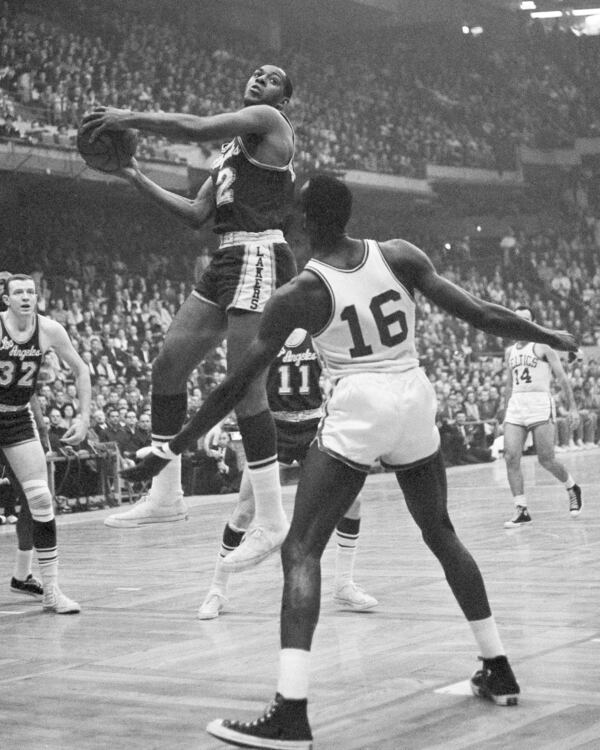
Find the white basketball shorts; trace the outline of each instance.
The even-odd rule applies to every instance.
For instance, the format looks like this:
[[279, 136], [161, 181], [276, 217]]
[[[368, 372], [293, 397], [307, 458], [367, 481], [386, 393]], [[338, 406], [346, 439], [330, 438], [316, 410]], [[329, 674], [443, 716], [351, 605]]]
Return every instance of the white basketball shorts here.
[[440, 438], [435, 422], [437, 401], [433, 387], [422, 369], [414, 368], [402, 373], [368, 374], [355, 374], [344, 377], [335, 385], [325, 406], [325, 414], [320, 423], [317, 437], [320, 449], [356, 469], [368, 472], [378, 459], [384, 467], [395, 470], [407, 469], [426, 462], [439, 450]]
[[529, 429], [538, 425], [554, 420], [555, 414], [554, 402], [551, 396], [548, 392], [531, 391], [531, 392], [514, 393], [510, 395], [505, 418], [505, 422]]

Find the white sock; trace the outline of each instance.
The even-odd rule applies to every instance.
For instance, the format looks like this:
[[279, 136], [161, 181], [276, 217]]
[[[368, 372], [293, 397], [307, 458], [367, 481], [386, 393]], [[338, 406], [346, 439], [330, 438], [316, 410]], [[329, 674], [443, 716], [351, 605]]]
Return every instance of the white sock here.
[[160, 473], [153, 478], [150, 493], [150, 499], [159, 504], [172, 504], [179, 500], [183, 500], [183, 490], [181, 480], [181, 456], [179, 455], [170, 461]]
[[[224, 570], [222, 564], [223, 560], [233, 551], [239, 546], [239, 543], [234, 546], [227, 546], [224, 538], [221, 543], [220, 549], [217, 558], [211, 588], [217, 588], [221, 593], [225, 594], [230, 573]], [[227, 525], [232, 531], [240, 535], [241, 542], [241, 536], [246, 530], [236, 528], [230, 521]]]
[[278, 463], [276, 461], [266, 466], [255, 469], [249, 467], [248, 472], [252, 487], [255, 503], [254, 525], [275, 528], [280, 528], [287, 525], [287, 519], [282, 506], [282, 499]]
[[567, 479], [564, 483], [564, 485], [567, 489], [571, 489], [576, 483], [573, 478], [569, 473]]
[[293, 699], [303, 699], [307, 697], [308, 692], [310, 661], [310, 652], [302, 649], [289, 648], [285, 648], [280, 651], [280, 658], [279, 677], [277, 690], [284, 698]]
[[39, 568], [45, 593], [53, 587], [57, 585], [58, 571], [58, 555], [56, 546], [51, 548], [36, 549]]
[[480, 655], [484, 658], [493, 658], [506, 653], [503, 647], [493, 615], [485, 619], [474, 621], [468, 621], [480, 651]]
[[18, 581], [25, 581], [31, 573], [31, 568], [33, 556], [33, 550], [23, 550], [17, 549], [15, 564], [13, 575]]
[[335, 575], [335, 586], [339, 587], [353, 580], [353, 574], [358, 538], [358, 534], [354, 535], [341, 533], [337, 528], [335, 532], [336, 546]]
[[224, 570], [222, 564], [224, 557], [219, 554], [215, 567], [213, 578], [211, 585], [211, 589], [217, 589], [221, 594], [225, 595], [226, 593], [230, 572]]
[[526, 498], [524, 494], [520, 494], [522, 495], [517, 495], [513, 497], [515, 506], [524, 507], [522, 508], [527, 508], [527, 502]]

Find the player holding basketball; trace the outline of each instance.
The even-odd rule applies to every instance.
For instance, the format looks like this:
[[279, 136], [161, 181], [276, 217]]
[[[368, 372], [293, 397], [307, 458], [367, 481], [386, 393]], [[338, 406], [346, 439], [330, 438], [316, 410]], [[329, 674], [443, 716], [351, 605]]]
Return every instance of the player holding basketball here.
[[[322, 414], [322, 368], [310, 336], [304, 329], [295, 329], [284, 343], [269, 371], [267, 383], [268, 402], [275, 420], [279, 463], [289, 467], [295, 462], [302, 464], [315, 437]], [[254, 501], [246, 467], [245, 468], [236, 505], [225, 527], [212, 581], [205, 599], [198, 612], [199, 619], [215, 619], [227, 602], [226, 593], [230, 573], [240, 569], [236, 563], [236, 551], [254, 516]], [[354, 583], [353, 576], [354, 563], [360, 528], [360, 502], [358, 498], [336, 526], [336, 557], [334, 591], [333, 598], [335, 603], [345, 608], [360, 612], [372, 610], [379, 602]]]
[[[37, 296], [33, 279], [25, 274], [14, 274], [6, 280], [3, 298], [8, 310], [0, 314], [0, 447], [24, 493], [31, 516], [32, 539], [37, 555], [43, 587], [43, 609], [58, 614], [71, 614], [80, 612], [80, 606], [61, 592], [58, 585], [57, 536], [52, 497], [48, 485], [45, 455], [40, 441], [36, 435], [29, 403], [34, 393], [44, 353], [51, 348], [71, 369], [75, 377], [81, 413], [64, 435], [63, 442], [74, 446], [82, 441], [88, 431], [91, 394], [89, 370], [74, 348], [65, 330], [59, 323], [36, 313]], [[15, 591], [14, 578], [11, 587]], [[35, 595], [33, 591], [23, 592]]]
[[350, 238], [344, 230], [351, 214], [351, 193], [343, 183], [330, 177], [313, 177], [302, 190], [302, 207], [313, 257], [297, 278], [278, 291], [266, 307], [258, 334], [239, 365], [225, 379], [176, 438], [147, 457], [138, 466], [138, 479], [156, 473], [187, 445], [224, 416], [246, 390], [248, 378], [255, 377], [272, 360], [291, 331], [299, 325], [309, 331], [333, 385], [316, 443], [311, 446], [301, 471], [291, 528], [282, 549], [284, 584], [281, 614], [280, 674], [276, 697], [263, 716], [252, 722], [214, 720], [207, 730], [221, 739], [249, 747], [310, 748], [312, 737], [307, 715], [310, 648], [320, 609], [320, 558], [333, 529], [363, 487], [370, 466], [377, 459], [395, 472], [409, 509], [426, 542], [439, 561], [453, 593], [471, 627], [484, 664], [471, 678], [472, 691], [501, 705], [515, 705], [519, 691], [490, 609], [484, 584], [476, 562], [457, 537], [448, 514], [446, 478], [435, 421], [436, 405], [434, 389], [419, 366], [415, 342], [415, 289], [452, 314], [493, 335], [538, 341], [558, 349], [576, 350], [572, 335], [542, 328], [497, 305], [480, 300], [438, 275], [426, 255], [408, 242], [396, 239], [381, 243]]
[[[275, 65], [264, 65], [253, 72], [245, 88], [243, 109], [207, 117], [167, 113], [139, 113], [102, 107], [85, 117], [82, 129], [93, 137], [106, 130], [136, 128], [174, 138], [197, 140], [232, 139], [225, 144], [209, 178], [192, 201], [164, 190], [140, 173], [135, 163], [124, 172], [140, 191], [196, 228], [214, 217], [214, 231], [220, 235], [220, 245], [195, 290], [178, 311], [152, 369], [152, 424], [154, 441], [166, 441], [178, 432], [184, 421], [187, 406], [186, 383], [194, 367], [226, 336], [229, 369], [238, 363], [257, 330], [264, 305], [276, 288], [296, 275], [295, 259], [281, 232], [291, 209], [293, 178], [294, 131], [283, 111], [293, 92], [288, 74]], [[255, 524], [235, 553], [250, 566], [281, 546], [289, 526], [282, 507], [278, 473], [275, 426], [266, 401], [266, 372], [253, 382], [236, 409], [256, 505]], [[180, 520], [186, 517], [179, 458], [153, 483], [148, 497], [127, 512], [108, 517], [105, 524], [126, 527], [155, 522]]]
[[[532, 523], [524, 490], [524, 481], [521, 466], [521, 457], [527, 433], [531, 430], [538, 460], [541, 466], [563, 483], [568, 493], [569, 510], [572, 517], [577, 517], [582, 509], [582, 497], [581, 490], [563, 464], [556, 460], [554, 450], [555, 439], [554, 404], [550, 388], [552, 376], [556, 377], [569, 406], [569, 419], [572, 429], [578, 425], [579, 417], [571, 387], [558, 355], [546, 344], [519, 341], [506, 350], [506, 363], [508, 372], [506, 398], [507, 405], [504, 427], [504, 451], [508, 480], [515, 506], [515, 515], [503, 525], [507, 528], [519, 527]], [[534, 321], [533, 311], [528, 306], [520, 306], [515, 309], [516, 314], [528, 321]]]

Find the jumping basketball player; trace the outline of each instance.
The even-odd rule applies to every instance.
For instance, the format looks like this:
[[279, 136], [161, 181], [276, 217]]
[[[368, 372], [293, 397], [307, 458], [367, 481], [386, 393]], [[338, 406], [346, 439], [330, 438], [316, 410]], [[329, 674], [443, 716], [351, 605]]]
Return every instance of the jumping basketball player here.
[[484, 664], [471, 678], [472, 692], [502, 705], [516, 705], [520, 690], [510, 667], [489, 605], [484, 583], [476, 562], [458, 538], [448, 515], [446, 477], [435, 420], [437, 403], [432, 385], [419, 367], [415, 341], [416, 289], [448, 312], [496, 336], [535, 340], [558, 349], [576, 350], [572, 335], [542, 328], [497, 305], [480, 300], [438, 275], [426, 255], [408, 242], [396, 239], [381, 243], [348, 237], [345, 228], [351, 214], [352, 195], [344, 183], [332, 177], [314, 176], [302, 190], [302, 205], [313, 258], [297, 278], [278, 291], [266, 307], [257, 338], [251, 344], [240, 366], [230, 373], [176, 438], [140, 462], [134, 479], [155, 474], [188, 444], [226, 415], [247, 387], [247, 379], [258, 375], [276, 355], [289, 333], [299, 325], [309, 331], [333, 385], [326, 412], [301, 471], [291, 527], [282, 549], [284, 584], [281, 613], [280, 673], [276, 697], [262, 716], [251, 722], [217, 719], [206, 727], [211, 734], [233, 744], [262, 748], [311, 748], [312, 736], [307, 714], [310, 648], [320, 609], [320, 558], [334, 527], [362, 489], [369, 468], [377, 458], [395, 473], [409, 509], [426, 542], [439, 561], [453, 593], [471, 627]]
[[[296, 274], [295, 260], [281, 232], [290, 212], [294, 177], [293, 167], [294, 131], [283, 111], [293, 92], [288, 74], [275, 65], [264, 65], [253, 72], [245, 88], [244, 107], [239, 111], [204, 117], [172, 113], [145, 113], [101, 107], [84, 118], [84, 130], [91, 130], [92, 138], [105, 130], [117, 130], [132, 127], [174, 138], [204, 141], [228, 138], [209, 178], [192, 201], [163, 189], [141, 174], [135, 163], [123, 171], [140, 191], [194, 227], [201, 226], [214, 216], [216, 233], [220, 235], [220, 246], [195, 290], [178, 311], [152, 369], [152, 424], [154, 441], [168, 441], [182, 426], [187, 408], [186, 383], [192, 369], [227, 335], [228, 368], [235, 367], [257, 330], [264, 305], [275, 289]], [[275, 427], [268, 406], [265, 388], [266, 373], [253, 383], [236, 409], [256, 505], [255, 524], [236, 553], [252, 565], [280, 547], [289, 526], [282, 507], [277, 460]], [[181, 483], [179, 459], [153, 483], [149, 496], [130, 510], [105, 519], [107, 525], [125, 527], [187, 518]]]
[[[582, 512], [582, 495], [581, 490], [563, 464], [556, 459], [554, 449], [555, 440], [554, 405], [550, 387], [552, 376], [556, 378], [568, 403], [571, 429], [577, 427], [579, 416], [571, 387], [558, 355], [549, 345], [524, 341], [519, 341], [507, 349], [506, 362], [508, 373], [506, 398], [507, 404], [504, 428], [504, 450], [508, 480], [515, 506], [515, 515], [503, 524], [507, 528], [521, 527], [531, 523], [524, 487], [521, 459], [523, 448], [527, 434], [531, 430], [539, 464], [563, 483], [567, 491], [570, 515], [575, 518]], [[515, 309], [516, 314], [528, 321], [534, 321], [533, 311], [528, 306], [520, 306]]]

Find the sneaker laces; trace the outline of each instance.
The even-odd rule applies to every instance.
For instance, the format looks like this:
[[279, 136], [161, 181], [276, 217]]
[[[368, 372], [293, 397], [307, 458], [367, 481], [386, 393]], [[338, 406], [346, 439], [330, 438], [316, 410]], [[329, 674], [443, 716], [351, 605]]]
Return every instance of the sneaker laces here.
[[579, 510], [579, 500], [576, 492], [574, 487], [568, 489], [569, 500], [569, 504], [570, 510]]
[[249, 728], [261, 726], [271, 719], [275, 712], [278, 706], [278, 702], [276, 697], [271, 700], [271, 701], [266, 707], [263, 714], [259, 717], [251, 722], [247, 722], [243, 724], [243, 726]]

